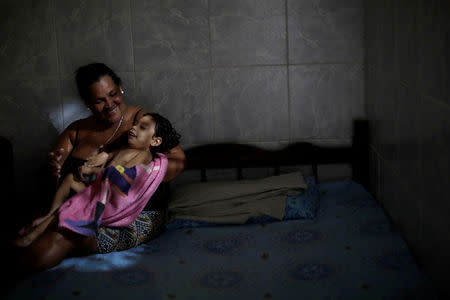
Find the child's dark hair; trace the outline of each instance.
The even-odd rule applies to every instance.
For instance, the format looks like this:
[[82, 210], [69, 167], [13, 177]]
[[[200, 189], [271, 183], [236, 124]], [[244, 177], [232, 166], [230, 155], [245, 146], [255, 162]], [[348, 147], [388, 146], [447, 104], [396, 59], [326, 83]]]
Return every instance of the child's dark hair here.
[[162, 141], [160, 145], [156, 147], [151, 147], [151, 151], [154, 156], [156, 152], [165, 153], [174, 147], [178, 145], [180, 140], [181, 136], [173, 127], [169, 120], [157, 113], [145, 113], [142, 117], [146, 116], [150, 116], [154, 119], [155, 123], [155, 137], [161, 137]]

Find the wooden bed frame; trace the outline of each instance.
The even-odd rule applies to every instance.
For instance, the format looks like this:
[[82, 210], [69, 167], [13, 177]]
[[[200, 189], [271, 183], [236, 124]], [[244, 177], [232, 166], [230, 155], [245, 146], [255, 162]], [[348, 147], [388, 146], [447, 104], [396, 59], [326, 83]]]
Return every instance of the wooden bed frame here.
[[243, 169], [254, 167], [273, 167], [275, 176], [279, 174], [281, 166], [305, 165], [311, 165], [316, 182], [318, 182], [318, 165], [329, 164], [350, 164], [352, 167], [352, 180], [361, 184], [368, 189], [369, 174], [368, 169], [369, 162], [368, 139], [368, 122], [365, 120], [354, 120], [353, 125], [352, 146], [332, 147], [319, 146], [305, 142], [299, 142], [291, 144], [282, 149], [272, 151], [249, 145], [234, 143], [227, 143], [207, 144], [191, 148], [185, 151], [187, 163], [186, 170], [201, 170], [201, 181], [207, 181], [207, 169], [227, 169], [231, 168], [236, 169], [236, 178], [239, 180], [243, 178]]

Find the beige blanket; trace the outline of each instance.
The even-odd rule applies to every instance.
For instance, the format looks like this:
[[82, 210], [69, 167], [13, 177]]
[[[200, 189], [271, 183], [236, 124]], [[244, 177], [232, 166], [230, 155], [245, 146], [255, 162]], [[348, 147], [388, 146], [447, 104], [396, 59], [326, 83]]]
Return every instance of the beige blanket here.
[[307, 187], [301, 172], [296, 172], [254, 180], [228, 181], [199, 183], [186, 185], [178, 187], [173, 191], [169, 200], [169, 215], [170, 221], [174, 219], [185, 219], [217, 223], [238, 224], [245, 223], [249, 218], [267, 215], [281, 220], [283, 218], [285, 209], [285, 200], [287, 195], [298, 194]]

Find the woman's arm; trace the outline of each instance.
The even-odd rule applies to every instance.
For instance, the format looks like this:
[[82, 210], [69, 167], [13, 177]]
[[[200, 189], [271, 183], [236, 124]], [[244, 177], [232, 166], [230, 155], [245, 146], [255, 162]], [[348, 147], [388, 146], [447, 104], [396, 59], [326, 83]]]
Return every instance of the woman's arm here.
[[185, 167], [185, 163], [186, 159], [184, 151], [182, 150], [180, 146], [173, 147], [166, 155], [168, 159], [168, 166], [166, 174], [163, 180], [164, 181], [170, 181], [174, 179], [180, 175], [183, 171]]
[[73, 143], [76, 133], [76, 121], [70, 125], [60, 134], [54, 147], [52, 151], [48, 153], [46, 161], [50, 175], [54, 179], [59, 179], [61, 175], [60, 173], [62, 166], [70, 153], [73, 149]]

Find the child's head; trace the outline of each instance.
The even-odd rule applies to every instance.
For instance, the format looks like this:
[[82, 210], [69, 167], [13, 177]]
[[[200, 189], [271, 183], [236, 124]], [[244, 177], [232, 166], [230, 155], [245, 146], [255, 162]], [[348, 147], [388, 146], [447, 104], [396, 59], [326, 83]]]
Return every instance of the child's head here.
[[137, 121], [129, 132], [128, 143], [130, 147], [135, 148], [149, 149], [154, 155], [156, 152], [165, 153], [179, 144], [180, 134], [178, 134], [167, 119], [156, 113], [146, 113]]

